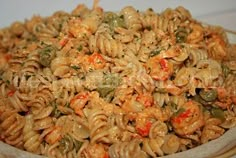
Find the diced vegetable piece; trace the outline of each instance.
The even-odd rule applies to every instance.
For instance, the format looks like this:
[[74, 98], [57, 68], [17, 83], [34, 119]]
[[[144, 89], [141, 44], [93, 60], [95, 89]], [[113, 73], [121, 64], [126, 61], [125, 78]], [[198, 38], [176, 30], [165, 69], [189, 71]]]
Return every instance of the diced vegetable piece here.
[[99, 91], [100, 96], [104, 98], [105, 97], [109, 94], [114, 91], [114, 87], [110, 87], [100, 86], [97, 88], [98, 93]]
[[110, 24], [108, 25], [112, 28], [119, 27], [125, 27], [125, 23], [123, 18], [122, 16], [118, 16], [116, 13], [110, 12], [106, 12], [105, 15], [104, 22], [108, 24]]
[[145, 125], [146, 126], [142, 128], [138, 127], [137, 126], [137, 131], [140, 135], [144, 137], [147, 136], [148, 136], [152, 123], [148, 121]]
[[221, 120], [224, 121], [225, 119], [224, 111], [222, 109], [218, 108], [212, 108], [211, 111], [212, 116]]
[[72, 65], [74, 66], [69, 66], [73, 69], [76, 70], [76, 71], [80, 69], [80, 66]]
[[202, 90], [201, 90], [199, 94], [203, 100], [207, 101], [208, 102], [214, 101], [217, 97], [217, 91], [214, 89], [210, 89], [212, 90], [206, 90], [208, 91]]
[[175, 34], [176, 38], [176, 42], [179, 43], [184, 43], [186, 40], [188, 35], [187, 31], [183, 28], [179, 28], [176, 32]]
[[56, 49], [53, 47], [48, 45], [48, 46], [45, 47], [38, 51], [40, 58], [40, 64], [41, 64], [46, 67], [48, 67], [51, 63], [51, 62], [56, 56]]
[[195, 95], [193, 98], [194, 100], [202, 104], [203, 105], [208, 105], [211, 104], [206, 101], [202, 99], [200, 95]]

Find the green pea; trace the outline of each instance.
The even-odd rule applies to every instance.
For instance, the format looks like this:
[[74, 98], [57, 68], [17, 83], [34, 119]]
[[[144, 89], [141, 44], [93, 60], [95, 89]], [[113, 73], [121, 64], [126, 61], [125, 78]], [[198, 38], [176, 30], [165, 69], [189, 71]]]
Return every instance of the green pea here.
[[112, 12], [107, 12], [105, 13], [104, 22], [109, 24], [111, 28], [120, 27], [125, 27], [125, 24], [123, 16], [118, 16], [116, 13]]
[[209, 105], [209, 103], [203, 99], [200, 97], [202, 96], [196, 95], [193, 97], [193, 99], [203, 105]]
[[176, 42], [178, 43], [182, 43], [186, 42], [188, 34], [186, 30], [184, 28], [181, 28], [177, 29], [177, 30], [175, 34], [176, 38]]
[[97, 90], [99, 93], [101, 97], [105, 97], [109, 94], [113, 92], [115, 90], [114, 87], [109, 87], [103, 86], [105, 87], [101, 86], [97, 88]]
[[199, 94], [203, 100], [207, 101], [208, 102], [214, 101], [217, 97], [217, 91], [214, 89], [210, 89], [212, 90], [208, 90], [204, 91], [206, 90], [201, 90]]
[[218, 108], [212, 108], [210, 111], [213, 117], [217, 118], [223, 121], [225, 120], [225, 118], [224, 111], [222, 109]]
[[97, 90], [102, 98], [103, 98], [107, 101], [110, 102], [114, 96], [114, 92], [117, 87], [117, 85], [118, 87], [121, 81], [120, 77], [116, 74], [105, 74], [103, 78], [102, 84], [101, 82], [99, 86], [98, 84]]

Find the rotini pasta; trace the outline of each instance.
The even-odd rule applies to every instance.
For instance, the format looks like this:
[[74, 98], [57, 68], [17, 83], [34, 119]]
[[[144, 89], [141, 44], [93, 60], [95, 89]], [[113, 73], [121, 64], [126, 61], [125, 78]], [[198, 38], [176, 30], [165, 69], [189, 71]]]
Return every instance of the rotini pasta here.
[[236, 46], [230, 43], [223, 29], [219, 27], [206, 26], [194, 19], [188, 10], [180, 6], [174, 9], [169, 8], [158, 14], [151, 7], [142, 13], [131, 6], [126, 6], [118, 12], [104, 11], [95, 0], [92, 10], [81, 3], [70, 13], [59, 11], [48, 17], [34, 16], [24, 22], [15, 22], [10, 26], [0, 30], [0, 140], [18, 148], [40, 155], [56, 158], [129, 158], [136, 157], [143, 158], [164, 156], [187, 150], [221, 137], [228, 129], [236, 127]]

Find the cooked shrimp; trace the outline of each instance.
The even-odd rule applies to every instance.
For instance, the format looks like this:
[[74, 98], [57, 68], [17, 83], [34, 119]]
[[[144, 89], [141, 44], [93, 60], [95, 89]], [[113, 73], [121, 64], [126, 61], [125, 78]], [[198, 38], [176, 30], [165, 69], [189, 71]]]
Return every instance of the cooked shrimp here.
[[173, 126], [176, 133], [180, 135], [184, 135], [193, 134], [197, 129], [201, 128], [204, 124], [204, 119], [203, 114], [197, 102], [191, 101], [189, 101], [182, 105], [177, 113], [175, 113], [171, 120], [171, 122]]
[[89, 98], [89, 93], [85, 92], [82, 92], [78, 94], [73, 98], [72, 99], [70, 102], [70, 106], [73, 110], [74, 108], [75, 113], [79, 115], [83, 116], [83, 114], [82, 110], [86, 103], [88, 102]]
[[189, 35], [188, 34], [187, 41], [192, 43], [196, 43], [203, 40], [203, 34], [204, 36], [203, 32], [204, 34], [203, 30], [204, 31], [202, 26], [199, 24], [190, 24], [190, 29], [191, 27], [192, 31]]
[[166, 80], [172, 75], [173, 71], [173, 64], [167, 61], [169, 60], [162, 58], [159, 57], [159, 56], [155, 56], [151, 58], [148, 61], [146, 67], [148, 72], [149, 71], [150, 71], [150, 75], [153, 79], [158, 80], [162, 80], [162, 81]]
[[134, 118], [136, 122], [136, 128], [140, 135], [141, 134], [142, 136], [146, 136], [150, 133], [149, 132], [152, 125], [152, 121], [149, 121], [154, 119], [159, 120], [162, 122], [163, 122], [169, 119], [170, 116], [167, 112], [166, 114], [164, 110], [163, 112], [161, 108], [147, 107], [149, 108], [145, 108], [142, 112], [137, 113]]
[[137, 101], [144, 105], [145, 107], [149, 107], [153, 105], [154, 101], [153, 96], [152, 95], [148, 93], [143, 93], [145, 94], [141, 94], [137, 96], [136, 101]]
[[69, 33], [75, 37], [79, 38], [80, 39], [85, 39], [89, 37], [90, 35], [96, 31], [99, 25], [102, 21], [103, 17], [103, 9], [99, 7], [95, 7], [87, 16], [82, 19], [78, 17], [73, 18], [68, 22], [69, 26]]
[[3, 71], [7, 68], [8, 62], [11, 58], [11, 55], [10, 54], [6, 54], [0, 53], [0, 70], [4, 70]]
[[61, 127], [59, 126], [55, 126], [49, 133], [49, 135], [48, 133], [45, 139], [47, 143], [52, 144], [53, 144], [62, 139], [61, 131]]
[[220, 60], [220, 61], [224, 59], [226, 57], [227, 53], [227, 47], [226, 43], [223, 38], [219, 35], [217, 34], [213, 34], [209, 41], [207, 42], [207, 46], [210, 51], [209, 52], [210, 57], [214, 58], [212, 59]]
[[96, 70], [105, 68], [106, 64], [107, 66], [107, 61], [104, 59], [102, 55], [96, 52], [92, 53], [94, 54], [88, 55], [79, 55], [78, 58], [81, 62], [83, 64], [81, 65], [84, 70], [88, 72], [92, 70]]

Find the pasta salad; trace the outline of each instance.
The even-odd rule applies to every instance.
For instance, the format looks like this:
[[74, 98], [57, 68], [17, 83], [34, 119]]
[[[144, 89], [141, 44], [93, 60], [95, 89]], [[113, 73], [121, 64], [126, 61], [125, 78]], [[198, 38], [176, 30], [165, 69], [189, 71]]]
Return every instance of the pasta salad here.
[[59, 11], [48, 17], [35, 16], [23, 22], [14, 22], [8, 27], [0, 29], [0, 140], [15, 147], [35, 154], [58, 158], [64, 157], [95, 158], [126, 158], [136, 157], [143, 158], [164, 156], [187, 150], [216, 139], [224, 134], [227, 130], [236, 126], [236, 45], [229, 43], [225, 30], [218, 26], [207, 26], [194, 19], [186, 8], [180, 6], [174, 9], [168, 8], [159, 14], [150, 7], [142, 13], [131, 6], [126, 6], [118, 12], [104, 11], [96, 2], [91, 9], [81, 3], [70, 13]]

